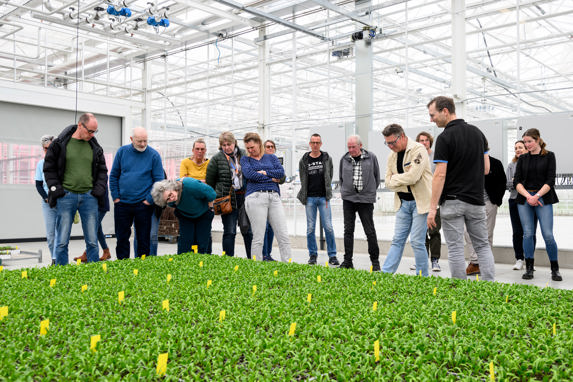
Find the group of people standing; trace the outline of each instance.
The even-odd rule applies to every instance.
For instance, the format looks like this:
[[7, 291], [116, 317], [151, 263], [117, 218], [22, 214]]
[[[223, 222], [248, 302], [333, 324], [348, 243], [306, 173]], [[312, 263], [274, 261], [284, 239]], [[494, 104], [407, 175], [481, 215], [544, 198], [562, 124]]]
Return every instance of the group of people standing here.
[[[432, 152], [433, 137], [424, 131], [413, 140], [405, 135], [403, 128], [396, 124], [389, 125], [382, 132], [387, 146], [392, 152], [386, 165], [385, 186], [395, 193], [394, 206], [397, 211], [394, 238], [382, 268], [379, 261], [379, 250], [373, 215], [381, 175], [376, 155], [362, 147], [361, 139], [356, 134], [347, 138], [347, 152], [340, 160], [339, 175], [344, 221], [344, 260], [338, 263], [330, 202], [332, 197], [333, 159], [321, 149], [323, 137], [314, 133], [310, 138], [309, 149], [298, 162], [301, 188], [297, 196], [306, 211], [309, 264], [317, 264], [316, 223], [318, 213], [325, 231], [329, 265], [353, 269], [353, 256], [355, 221], [358, 214], [366, 235], [372, 270], [393, 273], [397, 270], [408, 236], [414, 252], [416, 273], [426, 277], [430, 268], [429, 253], [432, 271], [440, 271], [440, 224], [448, 247], [448, 258], [452, 277], [463, 279], [477, 270], [484, 280], [495, 280], [494, 260], [491, 247], [496, 213], [506, 188], [510, 189], [510, 206], [516, 262], [514, 269], [520, 269], [524, 258], [527, 267], [523, 279], [533, 278], [533, 257], [536, 225], [539, 220], [550, 260], [553, 280], [560, 281], [556, 244], [552, 232], [552, 205], [558, 201], [554, 188], [555, 176], [555, 155], [547, 150], [536, 129], [527, 130], [516, 144], [516, 156], [507, 168], [507, 180], [500, 161], [490, 157], [487, 139], [479, 129], [456, 117], [453, 99], [438, 96], [428, 104], [430, 119], [443, 129]], [[275, 154], [276, 144], [270, 140], [263, 142], [258, 133], [247, 133], [243, 139], [245, 150], [239, 148], [233, 132], [220, 133], [218, 152], [207, 160], [205, 140], [199, 139], [193, 143], [193, 155], [181, 161], [180, 178], [175, 180], [166, 179], [159, 153], [147, 145], [147, 132], [141, 127], [132, 132], [131, 143], [118, 149], [109, 177], [109, 188], [114, 205], [117, 259], [130, 258], [129, 238], [134, 225], [137, 245], [135, 256], [158, 253], [151, 243], [157, 236], [158, 221], [162, 208], [168, 205], [174, 207], [180, 230], [178, 253], [188, 252], [196, 244], [200, 253], [212, 253], [211, 225], [215, 214], [214, 204], [221, 200], [229, 205], [221, 214], [223, 226], [222, 248], [226, 255], [235, 256], [235, 239], [239, 225], [247, 256], [274, 262], [271, 254], [273, 237], [277, 238], [281, 261], [291, 259], [291, 248], [279, 186], [285, 179], [284, 168]], [[99, 261], [97, 243], [99, 227], [104, 260], [111, 257], [101, 229], [101, 220], [109, 208], [106, 165], [101, 148], [94, 136], [97, 132], [97, 119], [90, 113], [81, 116], [77, 125], [69, 126], [56, 138], [43, 136], [42, 145], [46, 152], [45, 161], [39, 162], [36, 176], [37, 188], [43, 199], [48, 241], [54, 264], [68, 264], [67, 248], [74, 215], [79, 210], [87, 249], [80, 260]], [[465, 267], [464, 234], [473, 250], [469, 266]]]

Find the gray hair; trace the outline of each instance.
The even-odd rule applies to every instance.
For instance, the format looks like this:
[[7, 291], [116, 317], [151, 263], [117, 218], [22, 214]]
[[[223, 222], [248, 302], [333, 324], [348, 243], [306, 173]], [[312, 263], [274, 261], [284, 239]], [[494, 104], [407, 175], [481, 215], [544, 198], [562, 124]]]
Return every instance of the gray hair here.
[[51, 143], [54, 139], [55, 137], [52, 135], [43, 135], [41, 138], [41, 143], [42, 147], [47, 144]]
[[161, 207], [165, 207], [167, 203], [166, 202], [163, 197], [164, 191], [176, 191], [180, 192], [182, 189], [182, 182], [180, 181], [165, 179], [166, 180], [159, 181], [153, 184], [151, 192], [152, 197], [155, 204]]
[[361, 139], [359, 135], [350, 135], [347, 140], [347, 141], [351, 139], [352, 139], [357, 143], [355, 144], [362, 145], [362, 143]]
[[386, 126], [382, 132], [383, 136], [386, 137], [392, 136], [399, 137], [403, 135], [404, 134], [404, 130], [403, 129], [400, 125], [396, 124], [391, 124], [387, 126]]

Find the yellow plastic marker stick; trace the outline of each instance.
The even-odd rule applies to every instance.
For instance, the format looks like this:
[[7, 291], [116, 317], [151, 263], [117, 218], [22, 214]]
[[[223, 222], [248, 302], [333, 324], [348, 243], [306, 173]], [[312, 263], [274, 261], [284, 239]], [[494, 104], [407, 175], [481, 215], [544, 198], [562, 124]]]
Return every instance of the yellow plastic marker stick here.
[[124, 301], [125, 295], [124, 291], [120, 291], [118, 294], [118, 302], [121, 304], [122, 301]]
[[294, 336], [294, 335], [296, 328], [296, 322], [292, 322], [290, 326], [289, 333], [288, 335], [290, 336]]
[[328, 269], [329, 265], [327, 260], [325, 263], [325, 267], [327, 267]]
[[292, 263], [292, 258], [289, 258], [288, 261], [288, 263]]
[[40, 327], [40, 335], [42, 336], [46, 335], [48, 330], [49, 330], [49, 319], [47, 319], [42, 321], [41, 320]]
[[479, 276], [480, 275], [476, 274], [476, 281], [480, 282], [479, 281]]
[[199, 266], [201, 269], [203, 266], [203, 261], [200, 261]]
[[145, 260], [146, 256], [144, 253], [141, 257], [141, 260]]
[[378, 303], [376, 300], [373, 304], [373, 308], [372, 309], [373, 311], [377, 311]]
[[253, 290], [252, 295], [254, 296], [257, 290], [257, 286], [255, 285], [253, 285], [252, 290]]
[[490, 380], [493, 381], [495, 381], [494, 366], [493, 361], [491, 361], [489, 365], [490, 376]]
[[219, 321], [221, 322], [225, 320], [226, 313], [225, 310], [221, 310], [219, 316]]
[[159, 354], [157, 362], [156, 372], [157, 376], [163, 376], [167, 373], [166, 372], [168, 357], [168, 353], [161, 353], [163, 354]]
[[506, 295], [506, 299], [505, 302], [508, 303], [508, 297], [510, 296]]
[[374, 350], [375, 362], [379, 362], [380, 358], [379, 351], [379, 340], [376, 340], [374, 343]]
[[278, 276], [278, 272], [276, 269], [273, 273], [273, 274], [276, 278]]
[[50, 282], [50, 287], [54, 287], [56, 283], [56, 279], [54, 278], [55, 279], [51, 279]]
[[81, 291], [82, 293], [88, 289], [88, 288], [87, 284], [85, 284], [81, 286]]
[[373, 271], [373, 267], [371, 264], [369, 271], [369, 273], [372, 273]]
[[171, 262], [173, 261], [173, 258], [169, 258], [168, 261]]
[[234, 268], [235, 273], [237, 270], [238, 272], [239, 267], [237, 264]]
[[420, 270], [419, 273], [419, 277], [422, 277], [422, 270]]
[[172, 276], [171, 274], [167, 274], [166, 280], [167, 278], [167, 283], [168, 283], [172, 280]]
[[451, 317], [454, 325], [456, 322], [456, 311], [453, 311], [452, 314], [453, 315]]
[[169, 300], [163, 300], [162, 303], [162, 309], [167, 311], [168, 313], [169, 311]]
[[437, 288], [436, 286], [433, 290], [433, 295], [435, 296], [437, 293]]
[[103, 271], [106, 272], [107, 272], [107, 263], [103, 263], [102, 266]]
[[5, 317], [8, 315], [8, 306], [4, 306], [0, 307], [0, 321]]
[[307, 296], [307, 302], [310, 303], [311, 303], [312, 298], [312, 294], [310, 292]]
[[94, 335], [90, 337], [90, 350], [94, 352], [96, 352], [96, 348], [97, 344], [101, 339], [101, 335], [97, 334], [99, 335]]
[[227, 254], [226, 253], [225, 251], [222, 251], [222, 254], [223, 256]]
[[208, 280], [207, 283], [207, 288], [210, 288], [208, 287], [212, 285], [212, 280]]
[[27, 279], [28, 277], [27, 271], [22, 271], [21, 276], [22, 279], [25, 279], [23, 278]]
[[196, 245], [194, 245], [191, 247], [193, 252], [196, 254], [197, 254], [198, 248], [198, 246]]
[[321, 277], [319, 274], [317, 277], [317, 282], [321, 283], [319, 282], [321, 282]]
[[555, 337], [556, 333], [556, 323], [554, 323], [553, 326], [553, 334]]
[[256, 257], [257, 256], [253, 255], [252, 256], [253, 261], [256, 261]]
[[81, 259], [77, 259], [76, 262], [77, 265], [81, 265], [81, 261], [82, 263]]
[[376, 281], [373, 281], [372, 284], [371, 290], [373, 290], [376, 284]]
[[136, 277], [138, 274], [138, 269], [134, 269], [133, 272], [133, 273]]
[[4, 271], [3, 270], [3, 266], [0, 266], [0, 272]]

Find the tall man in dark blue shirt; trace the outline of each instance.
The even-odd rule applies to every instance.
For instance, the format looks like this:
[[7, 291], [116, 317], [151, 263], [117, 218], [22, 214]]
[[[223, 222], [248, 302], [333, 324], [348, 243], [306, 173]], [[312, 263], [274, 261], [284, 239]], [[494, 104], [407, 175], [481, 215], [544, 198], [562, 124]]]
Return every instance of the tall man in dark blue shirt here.
[[164, 173], [159, 153], [147, 145], [148, 138], [146, 129], [139, 127], [134, 129], [130, 138], [132, 143], [121, 147], [117, 152], [112, 167], [109, 180], [111, 194], [114, 204], [115, 231], [117, 240], [116, 253], [118, 259], [126, 259], [130, 257], [130, 249], [129, 240], [131, 233], [131, 226], [134, 224], [138, 243], [136, 257], [150, 253], [150, 241], [151, 217], [154, 209], [151, 190], [154, 183], [164, 179]]

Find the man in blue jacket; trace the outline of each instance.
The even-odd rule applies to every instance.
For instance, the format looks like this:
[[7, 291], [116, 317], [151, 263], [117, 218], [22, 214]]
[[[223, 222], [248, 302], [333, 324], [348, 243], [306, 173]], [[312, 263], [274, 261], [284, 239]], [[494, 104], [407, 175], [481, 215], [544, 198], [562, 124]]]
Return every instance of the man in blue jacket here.
[[164, 173], [159, 153], [147, 145], [148, 139], [147, 131], [141, 127], [136, 127], [130, 136], [131, 144], [120, 147], [116, 154], [110, 174], [110, 190], [114, 205], [115, 232], [117, 241], [116, 246], [116, 254], [118, 259], [126, 259], [130, 257], [130, 244], [131, 226], [135, 225], [136, 234], [138, 243], [136, 257], [139, 257], [144, 254], [149, 255], [150, 243], [151, 217], [154, 211], [151, 190], [154, 183], [164, 179]]

